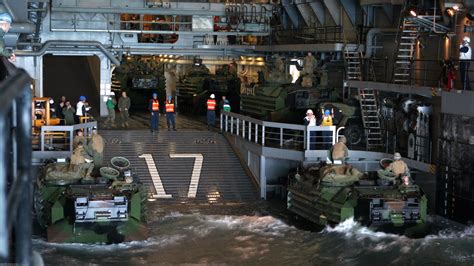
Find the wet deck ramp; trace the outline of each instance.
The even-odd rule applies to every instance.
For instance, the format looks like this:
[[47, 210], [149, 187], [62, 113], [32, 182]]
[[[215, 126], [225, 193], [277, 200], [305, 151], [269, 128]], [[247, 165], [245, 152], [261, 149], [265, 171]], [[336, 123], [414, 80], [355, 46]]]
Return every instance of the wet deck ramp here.
[[188, 202], [238, 202], [255, 200], [257, 196], [257, 189], [251, 179], [246, 173], [239, 160], [225, 138], [218, 133], [205, 131], [163, 131], [158, 134], [154, 134], [146, 130], [100, 130], [106, 142], [104, 164], [109, 162], [113, 156], [123, 156], [130, 160], [132, 168], [144, 184], [149, 185], [154, 198], [171, 201]]

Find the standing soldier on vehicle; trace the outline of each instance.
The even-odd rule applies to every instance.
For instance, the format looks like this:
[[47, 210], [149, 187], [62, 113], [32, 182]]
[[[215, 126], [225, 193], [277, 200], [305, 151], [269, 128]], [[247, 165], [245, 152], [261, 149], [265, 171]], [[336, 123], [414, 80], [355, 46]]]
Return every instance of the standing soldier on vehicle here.
[[119, 98], [118, 106], [120, 113], [122, 123], [122, 127], [126, 127], [127, 129], [129, 126], [128, 120], [129, 118], [129, 110], [131, 105], [131, 101], [129, 97], [127, 97], [127, 95], [125, 91], [122, 92], [122, 97]]
[[345, 136], [341, 136], [338, 142], [332, 146], [331, 151], [331, 158], [333, 162], [336, 161], [340, 161], [344, 162], [348, 156], [348, 149], [346, 145], [347, 141]]
[[402, 160], [400, 159], [402, 158], [400, 153], [396, 152], [393, 157], [394, 161], [385, 169], [391, 171], [397, 178], [402, 176], [403, 175], [408, 175], [409, 173], [409, 169], [406, 163]]
[[98, 134], [97, 130], [95, 127], [92, 132], [92, 135], [86, 149], [87, 153], [93, 158], [94, 164], [96, 170], [100, 169], [101, 166], [102, 168], [103, 160], [103, 152], [105, 144], [102, 136]]
[[170, 95], [169, 95], [165, 104], [165, 107], [167, 122], [168, 131], [170, 131], [170, 128], [172, 125], [173, 131], [176, 131], [175, 111], [175, 105], [173, 99], [174, 98]]
[[88, 182], [92, 182], [93, 181], [93, 177], [91, 176], [94, 166], [92, 158], [86, 152], [84, 148], [83, 142], [79, 142], [77, 146], [74, 150], [71, 156], [70, 161], [70, 167], [72, 167], [73, 168], [69, 170], [78, 171], [80, 175], [80, 176], [84, 177], [83, 181], [84, 180]]
[[150, 130], [152, 133], [156, 131], [157, 132], [159, 132], [159, 122], [160, 110], [159, 101], [157, 97], [158, 96], [157, 93], [153, 93], [153, 99], [150, 99], [148, 107], [148, 109], [151, 113], [150, 126]]

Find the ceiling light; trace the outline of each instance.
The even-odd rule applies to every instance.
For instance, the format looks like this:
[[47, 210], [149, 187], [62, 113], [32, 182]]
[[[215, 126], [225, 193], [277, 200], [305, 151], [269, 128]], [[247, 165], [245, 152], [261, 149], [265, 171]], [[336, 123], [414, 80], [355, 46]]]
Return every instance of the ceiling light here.
[[410, 16], [411, 15], [414, 17], [418, 16], [417, 15], [416, 11], [412, 9], [413, 10], [410, 10], [409, 14], [410, 12]]

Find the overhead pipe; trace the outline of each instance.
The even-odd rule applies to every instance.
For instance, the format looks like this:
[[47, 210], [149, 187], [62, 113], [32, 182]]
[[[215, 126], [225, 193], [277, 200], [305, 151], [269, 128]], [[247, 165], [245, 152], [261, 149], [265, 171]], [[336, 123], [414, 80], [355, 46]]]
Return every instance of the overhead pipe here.
[[101, 51], [112, 63], [118, 66], [120, 65], [120, 62], [115, 58], [113, 54], [108, 51], [102, 43], [95, 41], [73, 41], [55, 40], [51, 40], [46, 42], [42, 45], [41, 49], [37, 51], [16, 51], [15, 54], [17, 56], [41, 56], [45, 54], [51, 46], [93, 46], [97, 49]]
[[34, 32], [35, 30], [35, 25], [31, 23], [25, 22], [14, 22], [19, 19], [18, 18], [14, 12], [12, 10], [8, 2], [9, 1], [2, 0], [0, 6], [0, 12], [5, 12], [9, 13], [12, 18], [13, 22], [11, 23], [11, 27], [9, 31], [11, 33], [25, 33], [30, 34]]
[[373, 41], [378, 34], [391, 33], [397, 33], [398, 31], [398, 29], [388, 28], [372, 28], [367, 32], [366, 43], [366, 49], [365, 58], [370, 58], [372, 55], [373, 47], [376, 45], [373, 45]]

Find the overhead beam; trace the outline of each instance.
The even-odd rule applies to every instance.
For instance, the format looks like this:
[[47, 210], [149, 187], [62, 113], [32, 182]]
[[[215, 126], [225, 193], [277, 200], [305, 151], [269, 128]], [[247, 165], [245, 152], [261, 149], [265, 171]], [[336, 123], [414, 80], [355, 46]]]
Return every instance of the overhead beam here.
[[[357, 8], [357, 1], [355, 0], [340, 0], [340, 2], [345, 11], [349, 18], [353, 26], [356, 22]], [[335, 0], [334, 2], [336, 2]]]
[[301, 4], [296, 4], [296, 6], [302, 17], [306, 25], [309, 26], [315, 22], [315, 16], [311, 8], [308, 3], [299, 3]]
[[326, 12], [323, 3], [318, 1], [319, 2], [310, 2], [309, 4], [313, 11], [317, 19], [322, 26], [326, 25], [325, 24], [325, 16]]
[[295, 28], [299, 28], [300, 27], [299, 18], [299, 14], [300, 14], [296, 6], [289, 0], [283, 0], [282, 3], [282, 5], [285, 11], [289, 17], [292, 23]]
[[340, 14], [340, 10], [339, 1], [335, 0], [323, 0], [323, 2], [327, 9], [335, 24], [335, 25], [340, 26], [341, 24]]

